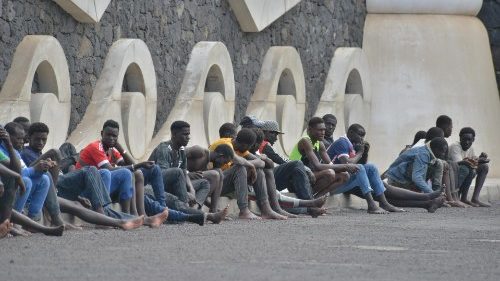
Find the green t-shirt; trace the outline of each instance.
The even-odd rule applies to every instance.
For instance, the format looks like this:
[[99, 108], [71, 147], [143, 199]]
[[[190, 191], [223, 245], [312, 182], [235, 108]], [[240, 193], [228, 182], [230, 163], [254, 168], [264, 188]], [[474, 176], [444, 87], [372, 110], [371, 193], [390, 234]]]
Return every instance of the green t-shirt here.
[[0, 151], [0, 161], [6, 161], [10, 160], [10, 158], [4, 154], [4, 153]]
[[[301, 154], [298, 148], [298, 144], [300, 140], [299, 141], [295, 146], [292, 151], [290, 155], [290, 160], [301, 160], [304, 164], [306, 166], [310, 168], [312, 168], [308, 159], [306, 156]], [[314, 152], [319, 161], [321, 162], [321, 158], [319, 154], [320, 144], [319, 140], [313, 143], [310, 138], [309, 136], [305, 136], [300, 139], [308, 139], [311, 143], [313, 147]]]

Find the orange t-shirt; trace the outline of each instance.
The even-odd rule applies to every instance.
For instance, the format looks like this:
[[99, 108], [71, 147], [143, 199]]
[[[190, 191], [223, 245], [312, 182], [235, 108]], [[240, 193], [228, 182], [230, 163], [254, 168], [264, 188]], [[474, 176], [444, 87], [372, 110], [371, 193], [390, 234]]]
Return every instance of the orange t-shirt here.
[[[246, 151], [242, 153], [234, 150], [232, 143], [232, 138], [220, 138], [214, 142], [209, 146], [209, 150], [213, 152], [215, 149], [217, 147], [222, 144], [225, 144], [230, 146], [237, 155], [241, 157], [245, 157], [249, 155], [251, 153], [248, 151]], [[221, 167], [222, 170], [226, 170], [230, 168], [232, 164], [232, 162], [230, 162]]]

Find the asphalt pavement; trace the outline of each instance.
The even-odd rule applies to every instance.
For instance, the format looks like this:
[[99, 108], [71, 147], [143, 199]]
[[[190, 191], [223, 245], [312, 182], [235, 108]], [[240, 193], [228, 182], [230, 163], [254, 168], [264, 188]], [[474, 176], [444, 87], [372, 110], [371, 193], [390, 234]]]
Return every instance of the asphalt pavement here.
[[165, 225], [158, 229], [141, 228], [133, 231], [107, 230], [88, 228], [82, 231], [65, 232], [63, 237], [49, 237], [37, 234], [27, 238], [15, 237], [0, 240], [0, 280], [104, 280], [108, 281], [143, 280], [316, 280], [500, 280], [500, 203], [495, 203], [492, 208], [444, 208], [431, 215], [424, 210], [412, 209], [407, 213], [383, 215], [369, 215], [365, 211], [347, 209], [333, 210], [332, 214], [315, 219], [311, 218], [291, 219], [287, 221], [227, 221], [220, 225], [199, 226], [190, 224], [176, 225]]

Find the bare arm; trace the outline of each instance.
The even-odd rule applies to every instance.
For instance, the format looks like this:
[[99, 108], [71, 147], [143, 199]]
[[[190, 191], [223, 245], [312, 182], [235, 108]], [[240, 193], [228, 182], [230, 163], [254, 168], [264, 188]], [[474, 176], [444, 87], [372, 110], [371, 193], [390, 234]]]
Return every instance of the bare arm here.
[[16, 153], [10, 139], [10, 137], [7, 131], [3, 128], [1, 128], [0, 131], [0, 139], [5, 145], [7, 149], [10, 156], [10, 161], [8, 165], [9, 168], [18, 173], [22, 172], [21, 171], [21, 165], [20, 160], [16, 157]]
[[[327, 164], [322, 164], [314, 152], [312, 144], [308, 139], [304, 138], [299, 141], [298, 146], [299, 151], [302, 151], [303, 155], [305, 155], [309, 161], [314, 171], [320, 171], [334, 168], [334, 165], [330, 163], [330, 161], [328, 155], [325, 156], [328, 158]], [[324, 149], [324, 144], [323, 147]]]

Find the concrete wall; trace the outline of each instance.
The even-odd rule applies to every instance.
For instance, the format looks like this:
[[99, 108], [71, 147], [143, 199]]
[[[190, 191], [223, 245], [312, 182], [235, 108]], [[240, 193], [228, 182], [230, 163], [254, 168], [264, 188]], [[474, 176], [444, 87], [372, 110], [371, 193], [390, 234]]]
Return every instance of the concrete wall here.
[[484, 24], [488, 32], [491, 46], [491, 50], [496, 73], [497, 85], [500, 90], [500, 0], [483, 0], [483, 5], [481, 10], [478, 15], [478, 17]]
[[[500, 102], [486, 29], [480, 20], [473, 16], [474, 11], [465, 9], [454, 15], [442, 14], [437, 2], [425, 1], [430, 4], [426, 9], [435, 13], [412, 14], [407, 11], [403, 14], [394, 13], [371, 12], [369, 3], [364, 32], [363, 49], [367, 56], [370, 67], [372, 92], [371, 115], [371, 129], [369, 138], [372, 142], [371, 158], [382, 167], [389, 165], [405, 143], [410, 143], [416, 131], [426, 130], [434, 125], [437, 116], [443, 114], [449, 115], [454, 121], [454, 131], [448, 142], [458, 141], [458, 132], [462, 127], [469, 126], [476, 130], [476, 141], [474, 145], [478, 152], [485, 151], [492, 160], [490, 176], [496, 177], [500, 176], [500, 153], [498, 123], [500, 119]], [[392, 0], [370, 0], [367, 2], [392, 2]], [[420, 1], [404, 0], [409, 5]], [[475, 4], [479, 0], [461, 1]]]
[[[16, 48], [25, 35], [52, 35], [59, 41], [67, 58], [71, 82], [71, 115], [69, 131], [71, 132], [82, 119], [104, 65], [104, 61], [112, 44], [121, 38], [139, 38], [145, 42], [151, 53], [157, 78], [158, 110], [155, 131], [165, 122], [180, 89], [191, 50], [198, 41], [221, 41], [227, 46], [233, 63], [236, 88], [236, 120], [245, 112], [250, 96], [254, 91], [264, 57], [269, 47], [277, 45], [294, 46], [300, 54], [304, 68], [307, 105], [306, 119], [313, 113], [319, 100], [334, 51], [338, 47], [361, 45], [365, 11], [365, 1], [359, 0], [340, 1], [334, 0], [314, 0], [302, 1], [284, 16], [259, 33], [243, 33], [227, 1], [221, 0], [193, 1], [175, 1], [153, 0], [145, 1], [113, 0], [98, 24], [81, 24], [53, 1], [27, 0], [0, 0], [0, 85], [4, 84]], [[33, 92], [37, 91], [37, 85], [35, 81]]]

